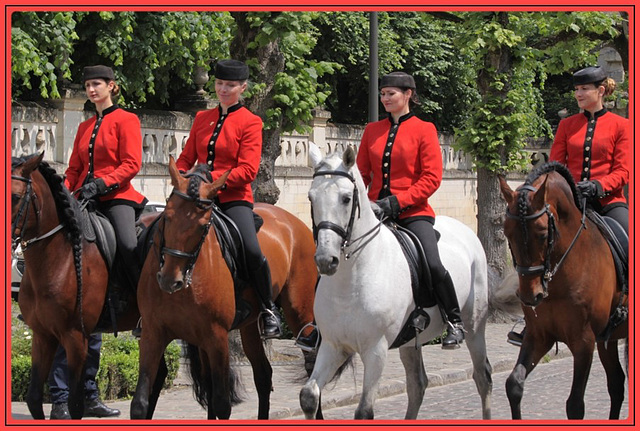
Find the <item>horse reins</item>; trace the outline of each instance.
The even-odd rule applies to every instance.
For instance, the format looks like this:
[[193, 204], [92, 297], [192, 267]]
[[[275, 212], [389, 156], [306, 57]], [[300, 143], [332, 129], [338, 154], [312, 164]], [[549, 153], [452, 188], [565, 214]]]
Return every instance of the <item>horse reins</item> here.
[[[164, 229], [164, 219], [160, 232], [161, 239], [159, 260], [160, 268], [164, 266], [164, 253], [179, 258], [187, 259], [187, 263], [183, 271], [183, 275], [185, 280], [185, 287], [189, 287], [192, 280], [192, 272], [202, 247], [215, 217], [214, 203], [212, 200], [189, 196], [189, 195], [174, 189], [169, 197], [174, 194], [185, 200], [194, 202], [198, 208], [211, 211], [207, 224], [204, 226], [202, 235], [194, 251], [190, 253], [175, 249], [169, 248], [165, 246]], [[196, 173], [185, 176], [187, 177], [196, 175], [203, 179], [204, 177]]]
[[[323, 229], [328, 229], [333, 231], [339, 235], [343, 240], [341, 247], [341, 251], [347, 261], [352, 255], [366, 246], [379, 231], [382, 225], [381, 221], [368, 231], [356, 239], [351, 240], [352, 233], [357, 211], [360, 218], [360, 208], [358, 188], [354, 177], [347, 172], [334, 170], [322, 170], [314, 173], [313, 177], [335, 175], [344, 177], [348, 179], [352, 182], [354, 190], [353, 195], [353, 200], [349, 222], [345, 228], [342, 227], [330, 221], [322, 221], [316, 225], [313, 215], [313, 207], [311, 213], [314, 239], [317, 241], [318, 232]], [[345, 249], [354, 245], [368, 237], [369, 238], [350, 252], [346, 253]], [[373, 236], [369, 236], [376, 231]]]
[[[553, 269], [551, 271], [551, 252], [555, 244], [555, 238], [557, 235], [557, 229], [554, 215], [550, 210], [550, 205], [546, 203], [544, 207], [539, 211], [533, 214], [528, 215], [522, 214], [515, 215], [506, 210], [506, 217], [521, 221], [524, 230], [526, 228], [526, 223], [537, 219], [546, 214], [549, 220], [548, 225], [547, 246], [545, 252], [544, 265], [524, 266], [518, 265], [514, 258], [514, 263], [516, 271], [520, 276], [529, 276], [541, 274], [543, 291], [543, 297], [548, 297], [548, 283], [551, 281], [574, 246], [583, 230], [586, 229], [586, 205], [583, 199], [581, 225], [575, 235], [571, 243]], [[516, 190], [525, 193], [535, 192], [537, 189], [530, 185], [523, 185]]]

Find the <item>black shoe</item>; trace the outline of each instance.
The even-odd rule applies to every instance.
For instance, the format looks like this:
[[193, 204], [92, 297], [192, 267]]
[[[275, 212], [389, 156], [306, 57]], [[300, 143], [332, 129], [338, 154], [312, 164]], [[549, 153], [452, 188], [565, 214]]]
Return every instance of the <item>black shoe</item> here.
[[135, 328], [132, 331], [132, 336], [138, 339], [141, 338], [142, 329], [140, 326]]
[[53, 403], [50, 418], [51, 420], [64, 419], [72, 419], [69, 412], [68, 405], [65, 401], [64, 403]]
[[295, 342], [295, 345], [305, 351], [310, 352], [315, 351], [319, 343], [319, 332], [315, 326], [309, 336], [305, 336], [299, 335]]
[[275, 305], [272, 309], [268, 309], [261, 312], [260, 317], [262, 322], [261, 333], [261, 337], [264, 339], [269, 339], [278, 338], [282, 335], [281, 324], [281, 319], [278, 311]]
[[453, 323], [447, 322], [447, 332], [445, 336], [442, 341], [442, 349], [455, 349], [459, 348], [464, 339], [464, 330], [462, 322]]
[[97, 398], [92, 400], [86, 400], [84, 408], [84, 416], [89, 417], [109, 417], [118, 416], [122, 413], [117, 409], [113, 409], [108, 407]]
[[525, 331], [526, 327], [519, 333], [513, 330], [508, 333], [507, 338], [507, 342], [518, 347], [522, 346]]

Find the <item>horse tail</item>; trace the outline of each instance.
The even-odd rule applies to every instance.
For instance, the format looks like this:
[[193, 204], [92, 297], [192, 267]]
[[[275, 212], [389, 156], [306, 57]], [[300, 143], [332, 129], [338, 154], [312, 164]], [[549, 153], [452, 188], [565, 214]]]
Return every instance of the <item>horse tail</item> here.
[[[203, 373], [203, 369], [204, 365], [201, 360], [200, 354], [200, 350], [196, 345], [188, 344], [187, 347], [188, 367], [192, 382], [193, 391], [195, 399], [203, 408], [208, 409], [209, 400], [215, 389], [209, 372]], [[229, 373], [229, 379], [228, 383], [229, 397], [231, 405], [235, 406], [243, 401], [240, 390], [240, 380], [238, 374], [234, 368], [230, 366]]]
[[523, 313], [522, 309], [521, 302], [516, 295], [516, 291], [518, 286], [518, 277], [515, 270], [508, 270], [502, 280], [497, 284], [495, 288], [490, 290], [489, 301], [491, 317], [491, 321], [498, 322], [509, 322], [522, 317]]
[[340, 378], [344, 371], [348, 368], [353, 368], [354, 366], [353, 361], [354, 363], [354, 354], [351, 354], [345, 361], [337, 370], [333, 377], [329, 380], [329, 383], [336, 381]]

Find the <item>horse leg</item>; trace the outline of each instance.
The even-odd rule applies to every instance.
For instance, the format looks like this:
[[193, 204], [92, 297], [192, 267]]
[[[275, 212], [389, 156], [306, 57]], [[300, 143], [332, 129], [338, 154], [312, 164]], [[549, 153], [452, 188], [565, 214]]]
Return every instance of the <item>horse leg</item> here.
[[[139, 376], [134, 396], [131, 403], [130, 414], [130, 419], [151, 419], [153, 414], [159, 393], [159, 376], [163, 373], [158, 373], [158, 368], [164, 361], [163, 355], [168, 342], [160, 339], [161, 337], [160, 332], [155, 330], [155, 328], [148, 323], [142, 332], [142, 336], [139, 342]], [[164, 367], [166, 370], [166, 363]]]
[[164, 355], [162, 355], [160, 361], [159, 367], [156, 376], [152, 391], [149, 397], [147, 413], [147, 419], [152, 419], [159, 397], [161, 391], [164, 385], [165, 380], [168, 375], [168, 367], [167, 367]]
[[241, 338], [244, 352], [252, 366], [254, 382], [258, 396], [258, 419], [268, 419], [270, 408], [270, 396], [272, 389], [272, 368], [266, 356], [263, 344], [256, 325], [249, 325], [241, 328]]
[[[491, 418], [492, 371], [492, 368], [487, 356], [487, 352], [485, 336], [485, 323], [483, 323], [474, 330], [470, 329], [466, 338], [467, 347], [469, 351], [473, 364], [473, 379], [476, 385], [477, 390], [481, 398], [482, 408], [482, 417], [487, 420]], [[467, 325], [468, 329], [473, 325]]]
[[211, 390], [209, 394], [208, 411], [208, 419], [230, 419], [232, 404], [238, 400], [236, 389], [236, 377], [230, 368], [230, 364], [228, 340], [228, 333], [226, 329], [221, 328], [214, 328], [210, 344], [206, 348], [206, 350], [201, 349], [201, 359], [203, 366], [203, 370], [207, 367], [206, 375], [208, 375], [211, 383]]
[[406, 383], [408, 399], [408, 407], [405, 415], [405, 419], [416, 419], [424, 397], [424, 393], [428, 385], [428, 378], [424, 366], [421, 347], [416, 348], [414, 346], [399, 347], [399, 354], [405, 370], [406, 378]]
[[383, 337], [376, 345], [360, 354], [364, 366], [363, 385], [363, 390], [358, 407], [355, 412], [354, 419], [374, 419], [374, 405], [376, 398], [380, 379], [386, 363], [388, 347], [386, 341]]
[[82, 419], [84, 412], [84, 403], [85, 395], [84, 391], [85, 381], [85, 370], [88, 347], [88, 339], [79, 331], [75, 331], [61, 341], [67, 356], [68, 375], [69, 379], [68, 385], [69, 389], [68, 408], [72, 419]]
[[45, 419], [43, 407], [43, 400], [44, 386], [49, 374], [53, 360], [54, 355], [58, 345], [58, 341], [53, 337], [40, 334], [34, 332], [33, 335], [31, 358], [32, 356], [31, 377], [26, 396], [26, 400], [30, 413], [34, 419]]
[[[317, 351], [308, 352], [303, 350], [303, 354], [305, 363], [305, 371], [307, 372], [307, 376], [310, 377], [313, 371], [316, 361], [317, 355]], [[315, 418], [317, 420], [322, 420], [324, 419], [322, 411], [321, 393], [318, 398], [318, 404], [316, 413]]]
[[521, 402], [524, 391], [524, 383], [528, 375], [535, 367], [544, 354], [549, 351], [553, 344], [551, 340], [543, 344], [535, 345], [536, 341], [532, 330], [528, 330], [523, 341], [515, 367], [505, 382], [507, 396], [510, 404], [512, 419], [522, 419], [521, 412]]
[[595, 344], [583, 341], [581, 336], [581, 343], [576, 346], [570, 343], [569, 348], [573, 355], [573, 376], [570, 394], [566, 402], [566, 413], [568, 419], [583, 419], [585, 410], [584, 395], [592, 363]]
[[618, 351], [618, 345], [617, 340], [610, 340], [605, 343], [597, 343], [599, 358], [605, 370], [606, 375], [608, 392], [611, 400], [609, 419], [619, 419], [622, 405], [624, 398], [624, 389], [625, 373], [620, 363]]
[[318, 410], [320, 401], [321, 391], [327, 382], [331, 380], [340, 366], [350, 357], [345, 351], [337, 347], [325, 340], [323, 342], [320, 346], [314, 368], [308, 380], [301, 390], [299, 397], [301, 407], [305, 415], [305, 419], [314, 419]]

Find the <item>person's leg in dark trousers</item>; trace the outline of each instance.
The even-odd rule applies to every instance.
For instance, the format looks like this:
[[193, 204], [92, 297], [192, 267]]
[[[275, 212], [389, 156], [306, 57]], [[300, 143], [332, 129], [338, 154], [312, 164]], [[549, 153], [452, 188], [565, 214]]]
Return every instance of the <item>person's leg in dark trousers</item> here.
[[131, 289], [136, 290], [140, 274], [140, 266], [136, 252], [137, 242], [135, 223], [136, 216], [134, 208], [128, 205], [124, 205], [102, 206], [101, 211], [109, 220], [114, 228], [117, 245], [117, 252], [120, 256]]
[[225, 214], [229, 216], [236, 224], [242, 236], [245, 252], [246, 264], [250, 280], [256, 290], [261, 303], [261, 307], [262, 331], [261, 336], [264, 338], [276, 338], [280, 336], [282, 332], [281, 327], [281, 318], [272, 296], [272, 287], [271, 274], [268, 262], [262, 253], [257, 237], [252, 209], [246, 206], [240, 205], [236, 205], [224, 210]]
[[603, 208], [602, 215], [605, 216], [610, 217], [617, 221], [623, 228], [628, 235], [629, 230], [628, 228], [629, 222], [629, 211], [627, 207], [623, 206], [611, 206]]
[[447, 329], [446, 334], [442, 341], [442, 349], [449, 349], [458, 348], [464, 339], [464, 330], [458, 301], [454, 285], [449, 273], [442, 264], [437, 246], [437, 240], [434, 228], [430, 219], [416, 217], [405, 220], [401, 220], [402, 225], [408, 229], [417, 236], [424, 250], [431, 275], [433, 287], [438, 301], [446, 316]]
[[[110, 408], [104, 405], [98, 398], [99, 394], [96, 379], [100, 361], [100, 351], [102, 343], [102, 338], [101, 334], [91, 334], [88, 340], [88, 349], [84, 372], [85, 408], [84, 415], [100, 417], [116, 416], [120, 414], [119, 410]], [[49, 385], [52, 407], [51, 419], [70, 419], [68, 408], [68, 402], [69, 390], [68, 385], [69, 375], [66, 354], [61, 345], [56, 352], [51, 372], [49, 376]]]

